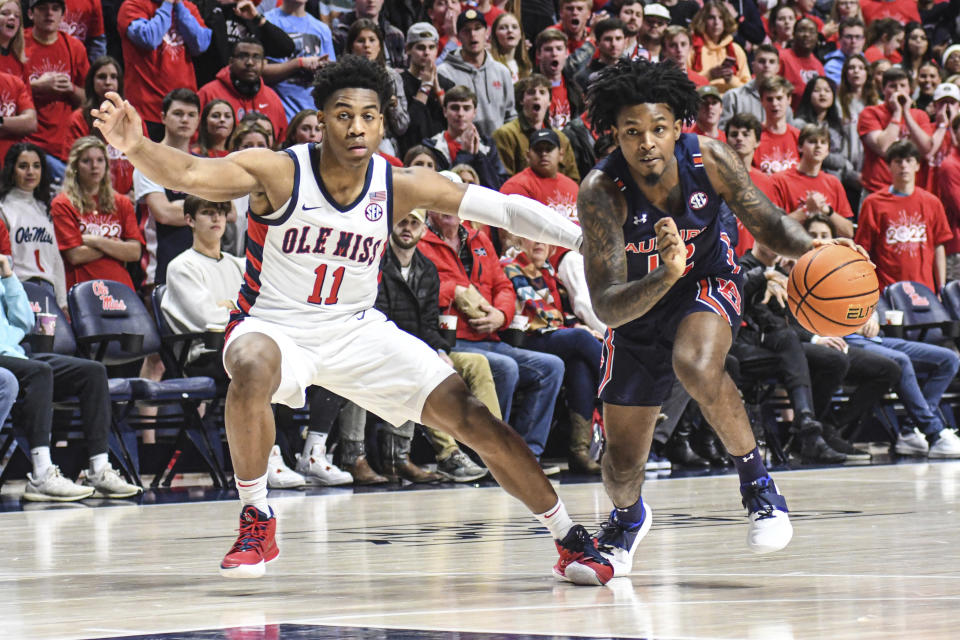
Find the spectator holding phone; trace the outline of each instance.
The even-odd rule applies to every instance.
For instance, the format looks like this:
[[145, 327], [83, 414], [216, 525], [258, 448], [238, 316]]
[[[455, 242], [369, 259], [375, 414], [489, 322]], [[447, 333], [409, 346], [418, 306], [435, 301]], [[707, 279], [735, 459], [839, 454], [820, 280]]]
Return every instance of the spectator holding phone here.
[[711, 82], [721, 93], [748, 83], [751, 79], [749, 66], [744, 50], [732, 40], [738, 25], [726, 4], [713, 0], [707, 0], [701, 10], [695, 15], [690, 26], [694, 36], [689, 57], [688, 68], [709, 78]]

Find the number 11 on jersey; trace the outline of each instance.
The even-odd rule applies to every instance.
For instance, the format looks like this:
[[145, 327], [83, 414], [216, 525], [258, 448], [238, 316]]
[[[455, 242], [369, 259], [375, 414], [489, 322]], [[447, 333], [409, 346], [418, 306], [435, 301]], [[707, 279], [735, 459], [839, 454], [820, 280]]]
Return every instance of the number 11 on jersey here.
[[332, 286], [325, 300], [321, 297], [326, 277], [327, 269], [327, 264], [322, 264], [315, 270], [316, 278], [312, 294], [307, 300], [309, 303], [316, 304], [332, 305], [338, 303], [338, 295], [345, 271], [345, 267], [341, 266], [334, 271], [332, 275]]

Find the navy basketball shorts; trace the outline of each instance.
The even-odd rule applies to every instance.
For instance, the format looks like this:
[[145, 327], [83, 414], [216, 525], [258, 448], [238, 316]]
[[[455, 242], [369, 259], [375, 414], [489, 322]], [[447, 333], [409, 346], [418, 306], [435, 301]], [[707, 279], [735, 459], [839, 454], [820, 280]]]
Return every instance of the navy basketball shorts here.
[[671, 291], [647, 314], [617, 329], [608, 329], [603, 343], [599, 397], [605, 403], [629, 406], [660, 406], [667, 398], [676, 379], [672, 364], [672, 352], [675, 335], [680, 322], [689, 314], [700, 312], [714, 313], [722, 317], [734, 332], [740, 327], [742, 308], [742, 278], [739, 274], [728, 277], [713, 276], [691, 282]]

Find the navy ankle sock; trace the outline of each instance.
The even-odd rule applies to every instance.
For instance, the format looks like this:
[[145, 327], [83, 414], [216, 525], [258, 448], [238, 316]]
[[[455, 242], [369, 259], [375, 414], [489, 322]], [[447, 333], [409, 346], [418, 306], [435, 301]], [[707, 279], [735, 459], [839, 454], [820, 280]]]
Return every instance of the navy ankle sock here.
[[763, 462], [763, 459], [757, 447], [755, 449], [743, 456], [732, 456], [740, 479], [741, 487], [748, 485], [761, 478], [767, 477], [768, 473]]
[[638, 497], [637, 501], [632, 505], [628, 507], [622, 508], [615, 507], [611, 515], [614, 520], [623, 527], [627, 529], [632, 529], [641, 525], [645, 517], [642, 498]]

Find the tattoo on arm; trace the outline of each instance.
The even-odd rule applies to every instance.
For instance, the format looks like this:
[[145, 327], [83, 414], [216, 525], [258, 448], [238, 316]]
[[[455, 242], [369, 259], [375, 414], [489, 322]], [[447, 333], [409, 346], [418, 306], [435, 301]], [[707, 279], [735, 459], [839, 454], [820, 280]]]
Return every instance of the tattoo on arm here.
[[751, 181], [747, 170], [738, 156], [725, 144], [711, 140], [703, 145], [712, 161], [707, 165], [708, 173], [714, 186], [736, 215], [757, 240], [779, 254], [790, 257], [799, 257], [812, 247], [812, 239], [798, 222], [789, 217], [783, 210], [773, 204]]
[[595, 313], [600, 320], [612, 327], [620, 326], [645, 314], [665, 295], [675, 282], [661, 265], [640, 280], [628, 281], [627, 262], [622, 228], [626, 217], [626, 205], [622, 195], [607, 177], [598, 172], [592, 172], [582, 184], [578, 198], [578, 214], [583, 231], [583, 243], [581, 249], [584, 259], [585, 273]]

